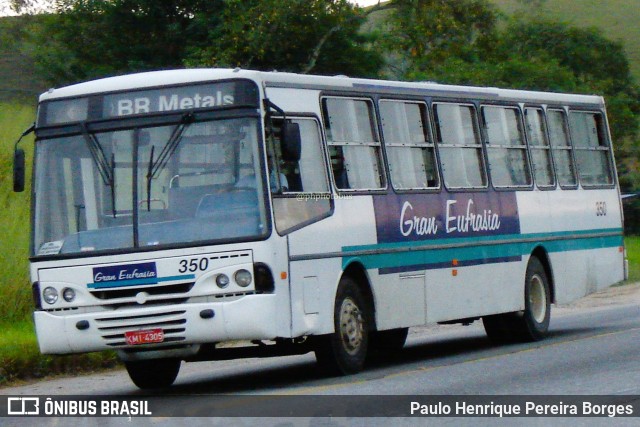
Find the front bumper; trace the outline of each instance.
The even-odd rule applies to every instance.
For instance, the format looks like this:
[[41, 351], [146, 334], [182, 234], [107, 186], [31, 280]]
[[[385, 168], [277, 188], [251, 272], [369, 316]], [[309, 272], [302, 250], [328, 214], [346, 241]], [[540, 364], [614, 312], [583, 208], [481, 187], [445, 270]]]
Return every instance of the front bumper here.
[[[133, 308], [119, 310], [77, 314], [67, 314], [70, 312], [53, 312], [38, 311], [33, 313], [40, 350], [43, 354], [59, 354], [80, 353], [107, 350], [142, 350], [157, 351], [173, 349], [182, 346], [188, 347], [199, 344], [236, 340], [265, 340], [277, 338], [276, 311], [276, 299], [274, 294], [266, 295], [247, 295], [233, 301], [173, 304], [173, 305]], [[164, 342], [155, 344], [127, 345], [123, 334], [128, 331], [144, 330], [162, 328], [165, 336]], [[213, 317], [201, 316], [205, 310], [213, 310]]]

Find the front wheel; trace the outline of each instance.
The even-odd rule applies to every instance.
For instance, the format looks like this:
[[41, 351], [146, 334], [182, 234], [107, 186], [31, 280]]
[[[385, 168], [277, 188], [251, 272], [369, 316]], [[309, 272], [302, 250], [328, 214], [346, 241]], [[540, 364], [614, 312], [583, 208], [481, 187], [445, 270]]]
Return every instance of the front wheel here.
[[171, 386], [179, 373], [181, 361], [178, 359], [159, 359], [157, 360], [146, 360], [129, 362], [125, 362], [126, 369], [133, 383], [141, 389], [154, 389], [165, 388]]
[[370, 343], [369, 347], [370, 359], [374, 361], [386, 360], [391, 358], [402, 349], [406, 341], [408, 334], [408, 327], [388, 330], [373, 332], [370, 338]]
[[370, 310], [356, 282], [349, 277], [345, 276], [341, 280], [338, 287], [334, 309], [334, 334], [318, 337], [315, 350], [316, 358], [320, 366], [331, 374], [347, 375], [361, 371], [364, 365], [368, 349], [371, 320]]

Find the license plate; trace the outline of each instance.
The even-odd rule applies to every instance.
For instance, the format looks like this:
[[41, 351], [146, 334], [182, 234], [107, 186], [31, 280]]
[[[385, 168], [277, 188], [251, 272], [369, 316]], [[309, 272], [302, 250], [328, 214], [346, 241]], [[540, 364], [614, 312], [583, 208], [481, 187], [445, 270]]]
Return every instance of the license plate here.
[[164, 333], [162, 329], [153, 329], [149, 330], [132, 331], [125, 332], [125, 338], [128, 345], [136, 345], [154, 343], [159, 343], [164, 341]]

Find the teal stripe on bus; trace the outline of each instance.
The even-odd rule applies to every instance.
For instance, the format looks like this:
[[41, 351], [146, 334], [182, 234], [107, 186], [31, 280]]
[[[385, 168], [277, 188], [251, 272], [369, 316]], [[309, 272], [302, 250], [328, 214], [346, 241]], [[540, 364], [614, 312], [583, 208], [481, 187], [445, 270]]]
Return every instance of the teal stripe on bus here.
[[622, 229], [600, 229], [569, 232], [539, 233], [447, 239], [438, 239], [430, 241], [391, 243], [343, 247], [343, 268], [356, 259], [364, 264], [367, 269], [389, 269], [407, 267], [422, 267], [417, 269], [442, 268], [446, 265], [450, 266], [454, 258], [462, 265], [467, 265], [516, 261], [531, 253], [535, 247], [542, 246], [548, 253], [618, 247], [623, 245]]

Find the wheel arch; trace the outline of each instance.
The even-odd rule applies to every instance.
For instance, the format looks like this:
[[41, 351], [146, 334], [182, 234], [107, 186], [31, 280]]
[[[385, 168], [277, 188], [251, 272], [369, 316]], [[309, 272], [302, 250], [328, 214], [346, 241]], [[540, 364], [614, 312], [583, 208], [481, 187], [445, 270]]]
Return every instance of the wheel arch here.
[[375, 299], [373, 293], [370, 280], [366, 269], [362, 263], [358, 260], [351, 260], [346, 266], [343, 271], [342, 276], [348, 276], [356, 282], [365, 299], [372, 317], [371, 322], [371, 330], [377, 330], [376, 321]]
[[536, 257], [542, 264], [544, 268], [547, 279], [549, 283], [549, 290], [551, 294], [551, 302], [554, 303], [556, 302], [556, 298], [555, 283], [552, 265], [547, 251], [545, 247], [541, 245], [537, 245], [532, 251], [530, 257]]

